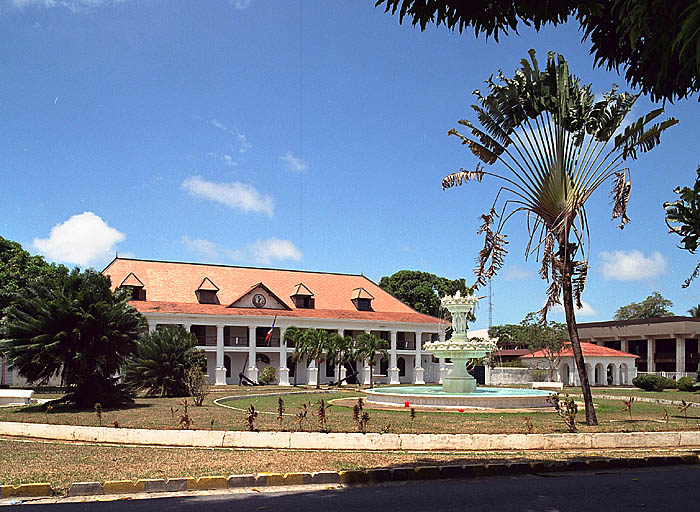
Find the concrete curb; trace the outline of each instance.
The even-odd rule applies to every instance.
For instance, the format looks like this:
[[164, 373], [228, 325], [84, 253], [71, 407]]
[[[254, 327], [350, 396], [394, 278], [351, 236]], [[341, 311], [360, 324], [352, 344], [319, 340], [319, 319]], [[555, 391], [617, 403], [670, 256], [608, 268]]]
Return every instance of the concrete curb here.
[[[179, 492], [193, 490], [216, 490], [253, 487], [266, 487], [316, 485], [371, 485], [388, 482], [423, 481], [442, 479], [467, 479], [481, 477], [555, 472], [636, 468], [650, 466], [679, 465], [700, 465], [700, 458], [696, 453], [678, 456], [661, 456], [629, 459], [619, 458], [560, 461], [477, 464], [383, 468], [355, 470], [290, 473], [268, 473], [222, 476], [208, 476], [196, 478], [149, 479], [97, 482], [73, 482], [65, 495], [69, 497], [120, 494]], [[39, 483], [14, 486], [0, 486], [1, 498], [46, 497], [57, 494], [49, 484]]]
[[16, 437], [133, 445], [260, 449], [400, 451], [485, 451], [636, 448], [661, 448], [680, 449], [700, 447], [700, 431], [551, 434], [413, 434], [282, 432], [219, 431], [199, 430], [158, 430], [5, 422], [0, 422], [0, 435]]

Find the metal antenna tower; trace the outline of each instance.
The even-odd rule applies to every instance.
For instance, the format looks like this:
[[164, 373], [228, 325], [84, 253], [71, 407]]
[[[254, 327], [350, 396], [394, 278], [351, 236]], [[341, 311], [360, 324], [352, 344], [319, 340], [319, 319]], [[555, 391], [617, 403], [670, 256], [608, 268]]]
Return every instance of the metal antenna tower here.
[[491, 329], [493, 322], [493, 313], [492, 290], [492, 284], [491, 279], [489, 279], [488, 294], [488, 308], [489, 306], [488, 314], [488, 326], [489, 330]]

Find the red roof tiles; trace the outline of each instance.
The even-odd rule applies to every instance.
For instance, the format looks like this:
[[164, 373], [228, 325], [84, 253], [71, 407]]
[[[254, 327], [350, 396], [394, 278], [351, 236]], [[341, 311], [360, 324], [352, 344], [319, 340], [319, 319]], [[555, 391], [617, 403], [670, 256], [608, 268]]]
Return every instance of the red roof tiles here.
[[[147, 293], [148, 301], [133, 301], [132, 305], [141, 312], [226, 315], [283, 316], [336, 319], [363, 319], [367, 320], [418, 323], [438, 323], [440, 319], [419, 313], [401, 302], [364, 276], [356, 275], [198, 264], [115, 258], [102, 273], [110, 277], [114, 289], [130, 272], [138, 275]], [[275, 295], [281, 299], [292, 296], [299, 288], [300, 280], [308, 290], [313, 290], [316, 309], [298, 309], [292, 302], [290, 311], [275, 309], [257, 309], [253, 314], [250, 308], [228, 308], [224, 305], [231, 304], [250, 291], [252, 286], [261, 283]], [[206, 277], [217, 285], [220, 305], [199, 304], [195, 292]], [[358, 311], [350, 299], [356, 297], [357, 289], [362, 289], [373, 299], [371, 311]]]
[[[584, 357], [639, 357], [639, 356], [596, 344], [585, 342], [580, 343]], [[561, 353], [562, 357], [573, 357], [573, 351], [570, 344], [566, 344], [564, 349]], [[546, 357], [543, 349], [534, 353], [521, 356], [521, 358], [540, 357]]]

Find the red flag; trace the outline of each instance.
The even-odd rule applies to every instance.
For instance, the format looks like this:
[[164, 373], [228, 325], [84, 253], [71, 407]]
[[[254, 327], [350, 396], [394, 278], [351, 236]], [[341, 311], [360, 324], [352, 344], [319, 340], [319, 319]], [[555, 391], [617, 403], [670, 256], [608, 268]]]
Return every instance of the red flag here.
[[268, 343], [273, 332], [277, 315], [275, 315], [272, 325], [265, 338], [265, 343]]

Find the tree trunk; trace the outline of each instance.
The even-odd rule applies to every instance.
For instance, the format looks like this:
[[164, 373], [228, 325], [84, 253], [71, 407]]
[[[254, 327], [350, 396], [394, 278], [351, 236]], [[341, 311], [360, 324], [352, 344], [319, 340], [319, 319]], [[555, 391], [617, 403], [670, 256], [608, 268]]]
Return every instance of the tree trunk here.
[[320, 373], [321, 359], [316, 360], [317, 376], [316, 389], [320, 389]]
[[562, 287], [563, 305], [569, 337], [574, 355], [574, 359], [580, 380], [585, 407], [587, 425], [597, 425], [598, 423], [593, 403], [589, 380], [585, 368], [585, 363], [577, 331], [574, 309], [572, 287], [572, 265], [569, 255], [564, 257], [564, 262], [562, 276]]

